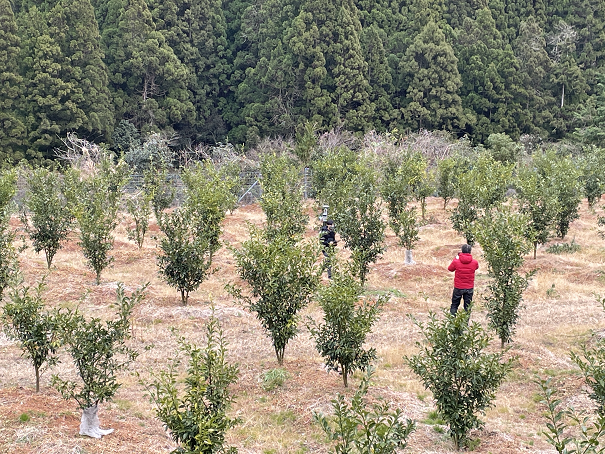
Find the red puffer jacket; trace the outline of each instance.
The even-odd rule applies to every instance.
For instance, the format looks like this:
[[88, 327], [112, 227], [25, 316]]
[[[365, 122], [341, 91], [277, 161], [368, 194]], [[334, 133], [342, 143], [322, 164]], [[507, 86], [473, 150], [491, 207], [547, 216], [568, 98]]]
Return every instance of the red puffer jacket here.
[[453, 260], [449, 266], [448, 271], [455, 272], [454, 287], [460, 289], [469, 289], [474, 288], [474, 282], [475, 272], [478, 268], [478, 264], [477, 260], [473, 259], [471, 253], [459, 253], [458, 258]]

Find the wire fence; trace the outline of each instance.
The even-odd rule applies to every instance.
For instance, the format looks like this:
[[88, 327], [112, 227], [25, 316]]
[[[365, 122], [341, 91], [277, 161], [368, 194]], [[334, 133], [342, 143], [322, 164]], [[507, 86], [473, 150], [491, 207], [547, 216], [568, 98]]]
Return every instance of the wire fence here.
[[[249, 205], [257, 202], [262, 197], [261, 175], [260, 171], [246, 171], [240, 173], [240, 186], [237, 195], [239, 205]], [[185, 186], [179, 173], [172, 173], [167, 176], [168, 182], [174, 190], [174, 195], [173, 206], [181, 206], [185, 198]], [[313, 197], [314, 193], [312, 186], [312, 176], [310, 168], [306, 168], [301, 173], [301, 178], [300, 182], [304, 200]], [[132, 174], [123, 191], [127, 194], [134, 194], [143, 189], [144, 183], [144, 178], [143, 174]], [[17, 183], [17, 190], [14, 199], [18, 206], [22, 206], [27, 193], [28, 182], [26, 176], [19, 176]]]

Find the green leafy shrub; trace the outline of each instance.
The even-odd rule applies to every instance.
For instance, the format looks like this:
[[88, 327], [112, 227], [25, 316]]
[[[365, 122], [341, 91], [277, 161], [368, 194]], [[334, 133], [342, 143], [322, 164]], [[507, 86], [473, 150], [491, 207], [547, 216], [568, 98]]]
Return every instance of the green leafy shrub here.
[[42, 293], [45, 284], [41, 282], [34, 290], [34, 294], [30, 293], [31, 288], [26, 286], [12, 289], [9, 295], [9, 301], [4, 305], [2, 313], [2, 321], [4, 325], [4, 330], [8, 337], [18, 341], [25, 357], [30, 359], [34, 367], [35, 374], [36, 392], [40, 391], [40, 374], [44, 369], [57, 363], [57, 350], [60, 345], [59, 338], [59, 317], [56, 311], [46, 311]]
[[[586, 383], [592, 390], [589, 396], [597, 406], [597, 413], [601, 416], [605, 418], [605, 339], [595, 334], [592, 342], [586, 342], [580, 345], [580, 353], [572, 352], [570, 357], [579, 367], [585, 379]], [[597, 299], [605, 311], [605, 298], [598, 296]]]
[[316, 246], [306, 242], [278, 241], [274, 238], [267, 238], [265, 231], [250, 225], [250, 239], [244, 242], [240, 249], [232, 248], [236, 263], [236, 269], [239, 277], [249, 285], [249, 294], [245, 294], [242, 287], [229, 285], [228, 290], [254, 312], [265, 330], [271, 337], [279, 366], [283, 364], [284, 352], [287, 344], [298, 333], [298, 312], [309, 303], [318, 284], [320, 276], [320, 269], [316, 262], [317, 251]]
[[480, 427], [483, 423], [478, 417], [478, 413], [484, 413], [494, 400], [496, 391], [511, 368], [512, 360], [503, 361], [503, 353], [485, 353], [484, 349], [489, 345], [490, 337], [478, 323], [469, 321], [471, 313], [461, 311], [455, 316], [444, 312], [444, 320], [438, 320], [435, 314], [431, 313], [427, 324], [415, 322], [422, 332], [424, 342], [416, 345], [421, 349], [418, 354], [403, 359], [421, 379], [425, 387], [432, 392], [438, 411], [449, 427], [449, 432], [457, 450], [467, 446], [469, 442], [468, 434], [472, 429]]
[[117, 380], [117, 372], [123, 370], [138, 356], [137, 352], [130, 348], [125, 342], [130, 336], [130, 317], [134, 308], [143, 298], [146, 285], [138, 289], [130, 296], [126, 295], [123, 283], [118, 283], [116, 294], [117, 319], [105, 321], [95, 317], [88, 320], [77, 310], [62, 315], [61, 341], [66, 347], [73, 360], [80, 382], [62, 379], [57, 375], [53, 375], [52, 383], [62, 395], [64, 399], [74, 399], [82, 409], [91, 408], [101, 403], [112, 399], [120, 386]]
[[181, 447], [172, 453], [194, 454], [237, 453], [236, 448], [225, 446], [225, 433], [240, 421], [229, 417], [226, 413], [234, 399], [229, 390], [229, 386], [237, 381], [238, 371], [237, 365], [229, 365], [226, 360], [226, 344], [220, 324], [214, 313], [206, 325], [206, 344], [202, 348], [190, 343], [184, 338], [179, 338], [179, 353], [185, 353], [187, 360], [187, 368], [184, 380], [180, 379], [179, 367], [182, 360], [178, 357], [172, 361], [167, 370], [152, 373], [152, 381], [142, 382], [156, 407], [156, 415], [170, 432], [171, 436]]
[[262, 388], [266, 391], [270, 391], [278, 387], [281, 387], [287, 378], [289, 378], [289, 373], [285, 369], [281, 368], [276, 368], [263, 372], [261, 376], [262, 384]]
[[488, 286], [489, 293], [486, 298], [489, 324], [497, 333], [501, 341], [501, 345], [511, 341], [518, 318], [518, 312], [522, 302], [522, 296], [528, 285], [529, 280], [534, 273], [530, 272], [522, 276], [518, 271], [524, 262], [524, 255], [530, 251], [531, 245], [525, 234], [528, 219], [525, 215], [513, 212], [510, 207], [501, 206], [495, 210], [488, 211], [482, 219], [476, 221], [475, 230], [475, 235], [482, 247], [485, 258], [488, 264], [489, 274], [493, 279]]
[[372, 453], [393, 454], [407, 448], [407, 440], [409, 436], [415, 429], [415, 423], [409, 419], [404, 419], [400, 408], [392, 411], [388, 402], [376, 403], [370, 406], [365, 400], [373, 370], [369, 368], [358, 389], [349, 404], [340, 393], [332, 402], [334, 415], [328, 416], [313, 412], [313, 418], [322, 428], [330, 440], [335, 442], [334, 450], [335, 454], [368, 454]]
[[214, 253], [220, 246], [214, 239], [215, 226], [198, 222], [195, 213], [186, 208], [179, 208], [171, 213], [166, 214], [160, 218], [159, 226], [163, 234], [159, 246], [161, 253], [156, 257], [160, 273], [169, 285], [180, 291], [182, 304], [187, 305], [190, 292], [195, 291], [208, 276], [211, 272], [212, 258]]
[[348, 270], [341, 270], [339, 265], [335, 263], [331, 281], [329, 285], [320, 288], [317, 294], [317, 300], [323, 311], [323, 323], [316, 323], [313, 319], [309, 319], [308, 327], [315, 341], [317, 350], [325, 360], [328, 367], [334, 370], [341, 370], [344, 386], [348, 387], [348, 377], [358, 369], [366, 370], [376, 357], [376, 350], [372, 348], [365, 350], [363, 346], [367, 335], [371, 332], [372, 326], [377, 320], [382, 307], [388, 300], [388, 295], [380, 295], [376, 301], [364, 300], [360, 302], [363, 291], [362, 285], [356, 281]]
[[578, 252], [581, 250], [581, 246], [575, 242], [575, 238], [569, 243], [560, 243], [551, 245], [547, 248], [546, 252], [553, 254], [570, 254]]
[[61, 247], [61, 243], [66, 240], [67, 236], [71, 230], [73, 222], [73, 215], [64, 195], [62, 178], [57, 173], [44, 168], [39, 168], [27, 173], [28, 187], [24, 204], [24, 209], [21, 213], [21, 220], [32, 242], [36, 254], [43, 250], [46, 256], [47, 266], [50, 269], [55, 254]]
[[546, 431], [542, 432], [549, 444], [553, 446], [558, 454], [600, 454], [605, 452], [605, 446], [602, 446], [602, 441], [605, 434], [605, 416], [601, 415], [595, 418], [582, 411], [578, 412], [571, 408], [562, 408], [562, 400], [557, 397], [557, 391], [552, 388], [551, 379], [540, 379], [538, 383], [543, 397], [542, 404], [546, 405]]
[[143, 191], [139, 191], [126, 199], [126, 206], [128, 214], [131, 216], [134, 222], [134, 228], [130, 228], [127, 233], [128, 239], [135, 241], [139, 249], [143, 246], [145, 236], [149, 226], [149, 219], [151, 212], [151, 197]]
[[114, 156], [104, 151], [100, 160], [91, 173], [86, 174], [71, 168], [66, 175], [66, 194], [79, 228], [80, 245], [89, 265], [94, 271], [96, 275], [96, 283], [100, 284], [101, 272], [113, 262], [113, 258], [109, 254], [114, 242], [113, 233], [118, 221], [117, 217], [122, 193], [130, 172], [129, 166], [122, 160], [114, 164]]

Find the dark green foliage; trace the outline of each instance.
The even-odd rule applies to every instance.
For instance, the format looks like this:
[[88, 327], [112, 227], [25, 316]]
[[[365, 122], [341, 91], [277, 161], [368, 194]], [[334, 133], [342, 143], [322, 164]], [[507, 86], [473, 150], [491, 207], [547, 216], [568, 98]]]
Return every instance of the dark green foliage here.
[[113, 127], [113, 107], [108, 85], [108, 76], [103, 53], [100, 47], [100, 35], [94, 11], [90, 0], [61, 0], [48, 12], [49, 33], [58, 43], [63, 59], [59, 78], [69, 87], [69, 93], [65, 102], [73, 107], [72, 116], [63, 126], [62, 133], [68, 132], [87, 137], [93, 136], [99, 143], [109, 140]]
[[155, 132], [179, 123], [191, 121], [194, 117], [194, 107], [187, 87], [190, 71], [176, 56], [162, 33], [156, 27], [146, 2], [142, 0], [125, 0], [122, 7], [104, 25], [103, 41], [107, 49], [107, 60], [118, 118], [128, 118], [142, 133]]
[[214, 235], [216, 231], [216, 226], [212, 224], [205, 225], [192, 210], [187, 208], [179, 208], [172, 212], [164, 215], [159, 219], [159, 226], [164, 234], [160, 241], [159, 247], [161, 251], [157, 258], [160, 273], [169, 285], [176, 288], [180, 292], [182, 304], [187, 305], [190, 291], [195, 291], [211, 273], [212, 257], [220, 245], [214, 241]]
[[[596, 420], [582, 411], [577, 413], [573, 408], [561, 408], [562, 400], [557, 397], [557, 391], [552, 388], [551, 379], [546, 380], [540, 379], [538, 382], [544, 399], [540, 402], [548, 407], [545, 415], [547, 420], [546, 425], [547, 431], [542, 432], [549, 444], [554, 447], [558, 454], [586, 454], [591, 453], [602, 454], [605, 450], [605, 446], [601, 446], [605, 435], [605, 416], [599, 415]], [[570, 429], [575, 426], [579, 431], [578, 435], [570, 434]]]
[[488, 286], [489, 292], [485, 302], [490, 327], [494, 329], [501, 341], [502, 347], [506, 343], [511, 342], [517, 320], [523, 293], [527, 287], [529, 278], [534, 274], [529, 272], [524, 276], [520, 276], [519, 270], [524, 261], [524, 256], [530, 249], [530, 243], [525, 235], [528, 222], [526, 216], [514, 212], [508, 207], [502, 205], [488, 212], [482, 219], [478, 220], [475, 226], [475, 235], [483, 250], [484, 256], [487, 262], [490, 276], [494, 279]]
[[66, 186], [67, 196], [79, 229], [79, 243], [90, 266], [96, 274], [96, 284], [100, 283], [101, 272], [112, 263], [113, 257], [109, 256], [109, 252], [113, 247], [113, 232], [118, 222], [117, 218], [122, 192], [129, 175], [129, 167], [121, 158], [117, 163], [113, 162], [114, 156], [102, 150], [100, 160], [91, 174], [86, 175], [72, 168], [66, 175]]
[[[605, 370], [603, 366], [605, 363], [605, 340], [593, 332], [593, 340], [581, 344], [579, 354], [575, 352], [571, 352], [571, 359], [577, 364], [581, 371], [587, 384], [592, 390], [589, 396], [597, 406], [597, 413], [601, 418], [605, 418]], [[597, 299], [601, 306], [605, 309], [605, 299], [597, 295]]]
[[222, 140], [227, 132], [221, 111], [225, 104], [225, 98], [231, 89], [227, 80], [232, 70], [228, 60], [230, 56], [226, 33], [227, 25], [225, 19], [223, 2], [219, 0], [198, 0], [188, 1], [180, 0], [160, 1], [154, 0], [149, 2], [152, 15], [157, 28], [166, 39], [166, 43], [173, 50], [175, 55], [188, 70], [187, 87], [195, 114], [174, 122], [175, 129], [196, 141], [215, 142]]
[[58, 173], [44, 168], [38, 168], [27, 172], [28, 187], [24, 204], [24, 209], [21, 214], [21, 219], [27, 233], [32, 241], [35, 252], [44, 251], [48, 268], [50, 269], [55, 254], [62, 247], [61, 243], [65, 241], [72, 227], [73, 221], [73, 215], [65, 197], [63, 180]]
[[[118, 151], [125, 154], [132, 150], [141, 146], [141, 141], [140, 134], [136, 127], [132, 123], [127, 120], [121, 120], [117, 126], [114, 129], [112, 136], [113, 147]], [[134, 167], [139, 167], [134, 165], [129, 162], [130, 165]]]
[[130, 319], [133, 309], [143, 298], [146, 285], [138, 289], [129, 296], [125, 295], [124, 283], [118, 283], [116, 291], [116, 311], [117, 319], [105, 321], [98, 318], [92, 318], [88, 320], [77, 310], [66, 313], [62, 316], [61, 341], [66, 347], [73, 361], [81, 383], [71, 380], [62, 379], [57, 375], [53, 375], [52, 383], [65, 399], [75, 399], [81, 409], [89, 408], [106, 401], [111, 400], [121, 385], [117, 380], [116, 374], [127, 367], [137, 356], [137, 353], [124, 342], [130, 337]]
[[283, 364], [284, 352], [287, 344], [298, 332], [298, 314], [309, 302], [319, 282], [320, 272], [316, 263], [317, 250], [315, 245], [298, 241], [275, 241], [275, 238], [267, 238], [266, 233], [250, 225], [250, 240], [244, 242], [240, 249], [232, 249], [236, 262], [237, 273], [249, 286], [249, 295], [245, 295], [242, 288], [230, 286], [230, 292], [244, 303], [251, 311], [255, 312], [263, 327], [271, 338], [279, 365]]
[[227, 363], [226, 356], [226, 343], [219, 321], [213, 314], [206, 325], [206, 343], [202, 348], [190, 343], [183, 337], [178, 338], [179, 352], [187, 357], [187, 369], [183, 387], [180, 372], [181, 358], [177, 357], [169, 365], [168, 369], [151, 372], [152, 379], [148, 382], [142, 382], [156, 407], [156, 415], [170, 432], [171, 436], [181, 447], [172, 453], [194, 454], [237, 453], [236, 448], [225, 446], [225, 433], [241, 421], [227, 416], [227, 412], [234, 399], [229, 390], [229, 386], [237, 381], [238, 367]]
[[322, 287], [318, 290], [317, 301], [323, 311], [323, 323], [317, 323], [310, 318], [308, 326], [311, 334], [315, 341], [317, 350], [325, 360], [328, 367], [334, 370], [340, 370], [346, 388], [348, 384], [348, 376], [353, 374], [357, 369], [366, 370], [377, 356], [374, 347], [367, 350], [363, 348], [367, 336], [371, 331], [373, 324], [377, 321], [382, 307], [388, 300], [388, 296], [383, 295], [373, 302], [362, 298], [363, 288], [346, 268], [342, 269], [332, 258], [332, 280], [328, 286]]
[[26, 286], [12, 289], [9, 295], [10, 300], [3, 306], [2, 319], [4, 330], [8, 337], [19, 342], [24, 356], [31, 360], [35, 371], [36, 392], [40, 391], [40, 373], [45, 367], [49, 367], [59, 362], [56, 355], [59, 344], [59, 319], [57, 313], [46, 310], [42, 293], [45, 284], [41, 283], [34, 289], [35, 295], [30, 293], [31, 288]]
[[385, 454], [394, 454], [407, 447], [407, 438], [415, 429], [415, 423], [409, 419], [404, 420], [401, 409], [392, 411], [388, 402], [380, 403], [374, 403], [370, 409], [365, 399], [368, 392], [369, 383], [374, 370], [370, 367], [349, 404], [341, 394], [331, 401], [335, 414], [327, 417], [322, 414], [313, 412], [313, 418], [322, 428], [330, 440], [336, 442], [334, 450], [335, 454], [364, 454], [368, 453]]
[[0, 161], [5, 162], [12, 160], [14, 163], [24, 156], [22, 152], [26, 144], [26, 131], [23, 120], [19, 114], [23, 101], [23, 79], [19, 73], [18, 60], [20, 49], [20, 40], [17, 34], [17, 25], [9, 0], [0, 0], [0, 69], [0, 107]]
[[451, 46], [447, 41], [443, 32], [437, 23], [430, 21], [423, 28], [406, 51], [399, 68], [406, 81], [405, 104], [402, 108], [405, 124], [412, 129], [445, 129], [454, 131], [465, 126], [466, 121], [464, 117], [461, 100], [458, 91], [461, 85], [461, 81], [457, 66], [457, 59]]
[[470, 322], [470, 312], [460, 311], [456, 316], [444, 312], [444, 320], [438, 320], [435, 314], [430, 313], [428, 323], [416, 322], [422, 332], [424, 343], [416, 343], [420, 350], [419, 354], [404, 358], [413, 371], [420, 377], [425, 387], [431, 391], [438, 411], [449, 426], [449, 433], [453, 440], [457, 451], [469, 444], [468, 432], [483, 425], [477, 416], [491, 406], [498, 388], [511, 368], [511, 360], [503, 361], [503, 353], [485, 353], [484, 349], [489, 345], [490, 337], [477, 322]]

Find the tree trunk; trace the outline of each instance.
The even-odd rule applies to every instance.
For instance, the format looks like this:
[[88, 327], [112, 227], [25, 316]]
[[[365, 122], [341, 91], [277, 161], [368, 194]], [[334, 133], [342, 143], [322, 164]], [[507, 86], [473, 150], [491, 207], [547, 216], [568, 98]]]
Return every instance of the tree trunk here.
[[36, 386], [36, 392], [38, 393], [40, 390], [40, 379], [39, 366], [35, 366], [35, 370]]
[[112, 433], [115, 429], [109, 429], [105, 430], [100, 428], [100, 424], [98, 416], [98, 405], [90, 407], [83, 410], [80, 427], [80, 435], [88, 436], [94, 438], [100, 438], [105, 435]]
[[537, 243], [534, 243], [534, 261], [537, 257]]
[[341, 370], [343, 379], [344, 387], [347, 388], [348, 386], [348, 378], [349, 372], [348, 367], [341, 364]]
[[181, 293], [182, 303], [183, 306], [186, 306], [188, 301], [188, 293], [187, 295], [184, 289], [181, 289]]

